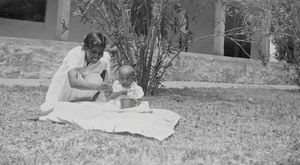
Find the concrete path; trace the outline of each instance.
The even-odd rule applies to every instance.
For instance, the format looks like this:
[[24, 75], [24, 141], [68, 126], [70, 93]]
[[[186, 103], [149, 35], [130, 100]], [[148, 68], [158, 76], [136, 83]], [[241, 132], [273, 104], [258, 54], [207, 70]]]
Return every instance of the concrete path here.
[[300, 89], [300, 87], [299, 86], [287, 85], [261, 85], [247, 84], [243, 84], [225, 83], [219, 83], [201, 82], [193, 82], [175, 81], [169, 81], [162, 83], [168, 88], [209, 88], [243, 88], [262, 89], [269, 89], [288, 90], [295, 90]]
[[[195, 82], [175, 81], [167, 81], [162, 84], [167, 88], [181, 88], [179, 89], [186, 88], [242, 88], [263, 89], [269, 89], [288, 90], [300, 90], [299, 86], [285, 85], [263, 85], [243, 84], [224, 83], [220, 83], [200, 82]], [[50, 80], [46, 79], [7, 79], [0, 78], [0, 85], [3, 86], [49, 86], [50, 82]]]
[[49, 86], [50, 82], [50, 80], [44, 79], [45, 80], [39, 79], [8, 79], [0, 78], [0, 85], [5, 86]]

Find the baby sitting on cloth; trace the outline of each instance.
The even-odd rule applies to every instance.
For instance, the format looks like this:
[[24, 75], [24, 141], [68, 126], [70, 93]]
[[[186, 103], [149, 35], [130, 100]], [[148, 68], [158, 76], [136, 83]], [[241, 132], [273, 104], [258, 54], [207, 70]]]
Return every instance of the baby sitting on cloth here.
[[134, 68], [128, 65], [125, 65], [119, 68], [118, 76], [118, 79], [114, 81], [113, 86], [112, 84], [113, 93], [106, 99], [111, 103], [117, 105], [120, 109], [131, 108], [138, 106], [140, 102], [137, 100], [144, 96], [144, 93], [141, 87], [137, 85], [138, 84], [134, 81], [135, 77], [135, 72]]
[[[125, 66], [120, 67], [118, 73], [118, 79], [115, 80], [112, 85], [112, 93], [107, 96], [104, 95], [104, 91], [99, 92], [92, 98], [84, 98], [78, 99], [72, 102], [91, 101], [96, 102], [102, 105], [102, 110], [114, 111], [123, 112], [127, 111], [138, 112], [151, 112], [148, 102], [144, 101], [139, 101], [144, 95], [143, 89], [134, 81], [135, 77], [135, 72], [134, 68], [128, 65], [123, 65]], [[96, 65], [97, 68], [89, 67], [81, 71], [81, 77], [87, 81], [96, 81], [93, 79], [98, 79], [99, 75], [99, 71], [101, 71], [106, 67], [102, 65]], [[98, 68], [102, 66], [104, 68]], [[120, 109], [124, 109], [123, 111]], [[107, 102], [104, 104], [102, 103]]]

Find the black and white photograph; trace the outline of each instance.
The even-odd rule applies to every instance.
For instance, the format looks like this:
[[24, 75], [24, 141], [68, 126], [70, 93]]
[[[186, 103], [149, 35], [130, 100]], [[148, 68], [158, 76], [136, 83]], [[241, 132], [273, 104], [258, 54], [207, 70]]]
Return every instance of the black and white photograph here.
[[300, 165], [300, 0], [0, 0], [0, 165], [170, 165]]

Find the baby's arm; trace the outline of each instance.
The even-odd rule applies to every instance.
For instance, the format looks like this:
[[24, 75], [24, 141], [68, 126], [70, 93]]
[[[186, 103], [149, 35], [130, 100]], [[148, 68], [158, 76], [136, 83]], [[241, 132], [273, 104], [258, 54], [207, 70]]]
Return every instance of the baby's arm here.
[[113, 100], [117, 98], [122, 95], [127, 95], [127, 90], [123, 90], [121, 91], [117, 91], [112, 93], [108, 99], [107, 97], [107, 101]]
[[107, 101], [113, 100], [117, 98], [122, 95], [127, 95], [127, 90], [124, 90], [119, 82], [117, 80], [115, 81], [114, 82], [112, 86], [112, 93], [107, 99]]

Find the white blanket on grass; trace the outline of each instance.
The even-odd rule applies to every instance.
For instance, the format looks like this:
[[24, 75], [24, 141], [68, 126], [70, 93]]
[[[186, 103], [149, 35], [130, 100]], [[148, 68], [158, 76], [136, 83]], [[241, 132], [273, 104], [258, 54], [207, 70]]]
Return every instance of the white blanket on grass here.
[[93, 130], [102, 130], [108, 132], [116, 133], [127, 132], [133, 134], [139, 134], [148, 137], [154, 138], [159, 140], [163, 140], [167, 138], [174, 133], [174, 128], [176, 124], [177, 124], [181, 117], [175, 113], [171, 111], [162, 109], [150, 109], [146, 101], [136, 109], [124, 109], [122, 110], [118, 109], [112, 110], [108, 104], [104, 103], [100, 104], [91, 102], [74, 103], [64, 102], [59, 102], [55, 107], [53, 111], [46, 116], [40, 117], [40, 120], [50, 120], [58, 122], [62, 122], [73, 123], [78, 125], [84, 129]]

